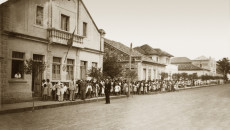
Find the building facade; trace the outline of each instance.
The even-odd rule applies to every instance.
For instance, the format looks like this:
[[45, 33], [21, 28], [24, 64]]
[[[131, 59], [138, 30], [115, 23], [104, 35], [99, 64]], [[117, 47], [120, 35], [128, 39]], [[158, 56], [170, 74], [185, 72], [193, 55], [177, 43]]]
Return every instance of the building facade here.
[[179, 66], [178, 67], [178, 73], [185, 73], [190, 74], [197, 73], [198, 76], [206, 75], [210, 75], [211, 74], [209, 69], [204, 68], [197, 66], [193, 64], [193, 61], [186, 57], [175, 57], [171, 59], [171, 64]]
[[157, 75], [158, 78], [156, 79], [160, 79], [161, 76], [160, 76], [162, 72], [168, 73], [168, 79], [171, 79], [172, 74], [177, 73], [178, 71], [178, 70], [177, 66], [171, 64], [171, 57], [173, 57], [174, 56], [158, 48], [153, 48], [150, 46], [146, 44], [144, 45], [143, 45], [139, 47], [135, 47], [134, 49], [146, 57], [150, 58], [152, 61], [158, 64], [164, 65], [163, 66], [159, 68], [161, 69], [155, 68], [153, 70], [153, 75]]
[[110, 54], [118, 56], [119, 62], [123, 67], [124, 71], [128, 69], [129, 69], [129, 56], [131, 55], [132, 58], [131, 69], [136, 71], [137, 75], [137, 79], [135, 80], [152, 80], [161, 79], [161, 75], [160, 74], [165, 71], [166, 63], [166, 57], [163, 57], [159, 58], [159, 62], [156, 61], [154, 56], [151, 57], [144, 55], [134, 48], [133, 50], [132, 48], [132, 52], [130, 55], [130, 48], [119, 42], [114, 41], [107, 39], [105, 39], [105, 52], [106, 54]]
[[[71, 0], [67, 1], [59, 0], [35, 0], [31, 1], [25, 0], [10, 0], [0, 6], [1, 12], [0, 18], [2, 23], [1, 32], [1, 49], [2, 49], [0, 57], [1, 61], [1, 72], [6, 78], [1, 80], [2, 91], [1, 95], [3, 103], [18, 102], [24, 101], [32, 99], [32, 90], [34, 93], [33, 97], [41, 97], [42, 93], [41, 83], [42, 79], [50, 79], [52, 83], [60, 81], [66, 83], [72, 80], [87, 79], [91, 79], [87, 75], [88, 71], [94, 66], [95, 67], [102, 68], [103, 62], [104, 40], [103, 38], [105, 33], [102, 29], [98, 29], [95, 23], [83, 2], [80, 0]], [[24, 62], [30, 59], [32, 59], [36, 65], [35, 69], [39, 70], [39, 66], [44, 62], [46, 67], [44, 72], [40, 72], [37, 74], [24, 74]], [[73, 44], [71, 48], [68, 47], [67, 42], [73, 35]], [[21, 76], [16, 78], [17, 73]]]
[[192, 64], [199, 67], [209, 70], [210, 70], [210, 74], [208, 75], [216, 76], [216, 63], [215, 59], [210, 57], [208, 58], [204, 56], [199, 56], [201, 57], [198, 57], [193, 60], [192, 59]]

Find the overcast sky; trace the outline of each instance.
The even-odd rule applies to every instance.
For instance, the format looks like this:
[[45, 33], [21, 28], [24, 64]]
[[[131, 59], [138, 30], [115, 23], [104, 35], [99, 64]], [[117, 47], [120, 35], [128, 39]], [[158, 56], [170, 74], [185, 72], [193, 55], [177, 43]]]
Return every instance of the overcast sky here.
[[203, 55], [207, 57], [211, 56], [217, 60], [224, 57], [230, 57], [230, 4], [229, 0], [83, 0], [98, 27], [104, 29], [106, 32], [106, 38], [123, 43], [128, 46], [132, 42], [134, 47], [149, 43], [154, 48], [159, 48], [168, 52], [177, 57], [187, 57], [193, 59]]

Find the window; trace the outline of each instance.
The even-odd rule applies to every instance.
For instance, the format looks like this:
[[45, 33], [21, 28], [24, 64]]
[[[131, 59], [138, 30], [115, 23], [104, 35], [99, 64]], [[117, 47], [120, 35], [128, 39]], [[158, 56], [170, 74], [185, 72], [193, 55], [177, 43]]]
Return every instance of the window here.
[[53, 57], [52, 73], [52, 78], [58, 80], [59, 80], [61, 79], [60, 74], [61, 69], [60, 71], [61, 68], [61, 58], [55, 57]]
[[92, 62], [92, 67], [97, 68], [97, 62]]
[[86, 79], [87, 74], [86, 70], [87, 66], [87, 62], [85, 61], [81, 61], [80, 66], [80, 75], [81, 79]]
[[18, 52], [13, 51], [12, 54], [12, 65], [11, 78], [23, 78], [24, 76], [24, 53]]
[[36, 25], [44, 26], [43, 25], [43, 7], [39, 6], [37, 6], [36, 15]]
[[202, 68], [202, 64], [200, 64], [201, 69]]
[[62, 14], [61, 17], [61, 30], [68, 31], [69, 31], [69, 17], [65, 15]]
[[75, 77], [73, 75], [74, 73], [74, 60], [71, 59], [67, 59], [67, 80], [71, 80]]
[[36, 62], [43, 62], [43, 55], [39, 55], [35, 54], [33, 56], [33, 60]]
[[87, 23], [83, 22], [83, 36], [87, 36]]
[[156, 61], [159, 62], [159, 57], [156, 57]]
[[148, 72], [148, 80], [151, 80], [151, 69], [149, 69]]
[[169, 58], [166, 58], [166, 64], [169, 64]]

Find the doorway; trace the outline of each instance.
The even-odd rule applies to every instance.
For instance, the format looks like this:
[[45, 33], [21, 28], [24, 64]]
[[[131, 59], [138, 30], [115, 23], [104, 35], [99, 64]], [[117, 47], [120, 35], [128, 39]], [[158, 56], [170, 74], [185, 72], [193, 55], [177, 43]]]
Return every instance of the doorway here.
[[43, 57], [45, 56], [41, 55], [38, 55], [34, 54], [33, 57], [34, 64], [33, 65], [34, 69], [33, 67], [32, 78], [32, 90], [34, 93], [34, 95], [32, 96], [37, 97], [42, 97], [42, 78], [43, 72], [40, 72], [42, 63], [43, 61]]
[[81, 74], [80, 75], [82, 80], [86, 80], [86, 76], [87, 72], [86, 74], [87, 62], [85, 61], [81, 61], [80, 72]]

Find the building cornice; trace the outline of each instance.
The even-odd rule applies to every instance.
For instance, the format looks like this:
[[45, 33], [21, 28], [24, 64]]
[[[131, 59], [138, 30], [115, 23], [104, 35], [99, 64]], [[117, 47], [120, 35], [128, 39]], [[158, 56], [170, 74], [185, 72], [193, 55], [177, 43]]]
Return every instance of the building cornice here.
[[38, 42], [47, 43], [48, 45], [48, 40], [46, 39], [41, 38], [29, 35], [15, 32], [9, 31], [5, 31], [4, 30], [3, 35], [11, 36], [9, 37], [14, 37], [18, 38], [25, 39]]
[[105, 54], [105, 52], [99, 50], [88, 48], [81, 48], [81, 50], [82, 50], [93, 53], [101, 54]]
[[144, 63], [155, 65], [162, 66], [166, 66], [166, 64], [162, 64], [154, 62], [144, 61], [141, 62]]

